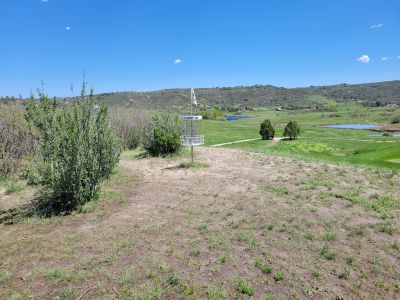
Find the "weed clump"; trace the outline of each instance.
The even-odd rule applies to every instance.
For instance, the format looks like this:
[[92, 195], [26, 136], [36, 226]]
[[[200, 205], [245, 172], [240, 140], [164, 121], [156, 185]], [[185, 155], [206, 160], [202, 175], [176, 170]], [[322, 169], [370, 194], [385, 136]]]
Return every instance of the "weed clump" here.
[[336, 258], [336, 253], [335, 253], [326, 245], [324, 245], [320, 252], [323, 257], [328, 260], [335, 260]]
[[254, 294], [255, 290], [251, 283], [245, 279], [241, 278], [238, 278], [236, 282], [236, 287], [237, 291], [241, 293], [246, 295], [251, 296]]
[[274, 280], [277, 282], [279, 282], [283, 280], [284, 279], [284, 275], [283, 272], [280, 271], [278, 272], [274, 275]]
[[225, 289], [221, 287], [222, 288], [211, 286], [207, 288], [207, 298], [211, 300], [223, 299], [227, 299], [228, 298], [228, 294]]
[[272, 272], [272, 268], [264, 262], [261, 258], [257, 258], [255, 262], [255, 267], [259, 268], [262, 272], [262, 273], [267, 274], [273, 273]]
[[180, 280], [179, 275], [178, 277], [175, 273], [171, 273], [168, 278], [167, 281], [168, 284], [172, 286], [175, 286], [179, 284]]
[[396, 228], [390, 223], [386, 222], [381, 222], [383, 223], [378, 223], [372, 226], [377, 230], [377, 231], [382, 233], [386, 233], [390, 235], [392, 235], [396, 232]]
[[332, 232], [325, 232], [323, 236], [323, 239], [326, 241], [331, 241], [336, 240], [336, 233]]

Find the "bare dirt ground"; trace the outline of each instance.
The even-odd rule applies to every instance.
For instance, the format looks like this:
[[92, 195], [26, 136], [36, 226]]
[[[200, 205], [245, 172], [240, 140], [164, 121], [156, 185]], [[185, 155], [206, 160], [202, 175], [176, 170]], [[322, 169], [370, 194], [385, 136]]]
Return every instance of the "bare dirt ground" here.
[[176, 158], [139, 158], [127, 153], [121, 162], [121, 170], [105, 188], [99, 202], [86, 205], [83, 213], [48, 219], [31, 218], [10, 226], [0, 225], [0, 299], [64, 299], [236, 299], [384, 299], [400, 299], [400, 176], [391, 170], [366, 169], [307, 162], [286, 158], [219, 148], [198, 148], [195, 152], [206, 167], [186, 169], [179, 167], [180, 162], [189, 161], [187, 156]]

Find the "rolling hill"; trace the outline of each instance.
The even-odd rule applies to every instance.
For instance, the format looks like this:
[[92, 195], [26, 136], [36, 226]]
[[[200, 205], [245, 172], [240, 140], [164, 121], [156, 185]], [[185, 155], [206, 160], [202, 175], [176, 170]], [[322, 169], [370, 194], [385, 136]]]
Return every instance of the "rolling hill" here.
[[[379, 106], [391, 103], [395, 103], [400, 104], [400, 80], [393, 81], [358, 84], [342, 84], [327, 86], [314, 86], [299, 88], [287, 88], [268, 85], [263, 85], [228, 87], [197, 88], [196, 92], [198, 103], [206, 107], [217, 107], [225, 109], [230, 108], [247, 108], [267, 106], [277, 106], [297, 108], [325, 108], [337, 102], [349, 102], [356, 101], [372, 106]], [[115, 92], [96, 94], [95, 97], [99, 103], [105, 103], [111, 106], [121, 106], [145, 109], [162, 109], [160, 108], [180, 109], [189, 107], [189, 103], [190, 89], [166, 89], [162, 90], [149, 92]], [[24, 103], [27, 99], [19, 99], [12, 97], [0, 97], [0, 104], [20, 102]], [[72, 100], [72, 98], [65, 98], [65, 100]]]
[[[302, 88], [286, 88], [269, 85], [263, 85], [228, 87], [202, 88], [196, 89], [198, 103], [211, 107], [221, 107], [225, 108], [238, 106], [245, 107], [274, 106], [290, 106], [298, 108], [304, 108], [332, 103], [332, 100], [339, 102], [344, 102], [359, 101], [369, 105], [376, 106], [392, 103], [400, 104], [400, 80], [383, 82], [359, 84], [343, 84], [327, 86], [314, 86]], [[149, 109], [170, 107], [175, 108], [188, 105], [190, 92], [189, 89], [169, 89], [160, 91], [146, 92], [120, 92], [99, 94], [95, 96], [99, 102], [111, 105], [136, 107]]]

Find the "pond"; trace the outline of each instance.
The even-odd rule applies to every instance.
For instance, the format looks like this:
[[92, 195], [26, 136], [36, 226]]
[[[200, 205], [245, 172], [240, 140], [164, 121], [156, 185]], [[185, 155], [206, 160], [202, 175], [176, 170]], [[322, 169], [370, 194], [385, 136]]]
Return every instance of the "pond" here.
[[374, 129], [379, 127], [378, 125], [368, 124], [339, 124], [335, 125], [326, 125], [322, 127], [328, 128], [345, 129], [356, 129], [360, 130], [367, 129]]
[[231, 121], [232, 122], [237, 120], [244, 119], [255, 118], [252, 116], [236, 115], [224, 115], [224, 117], [227, 121]]

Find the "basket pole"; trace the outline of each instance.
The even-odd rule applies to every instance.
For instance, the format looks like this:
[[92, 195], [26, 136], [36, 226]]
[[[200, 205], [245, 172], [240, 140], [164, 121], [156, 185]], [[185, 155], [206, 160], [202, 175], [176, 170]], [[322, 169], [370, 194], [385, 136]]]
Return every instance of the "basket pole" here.
[[[191, 162], [193, 165], [194, 161], [194, 157], [193, 142], [193, 118], [191, 120], [191, 127], [190, 131], [191, 139]], [[193, 115], [193, 114], [191, 111], [192, 117]]]

